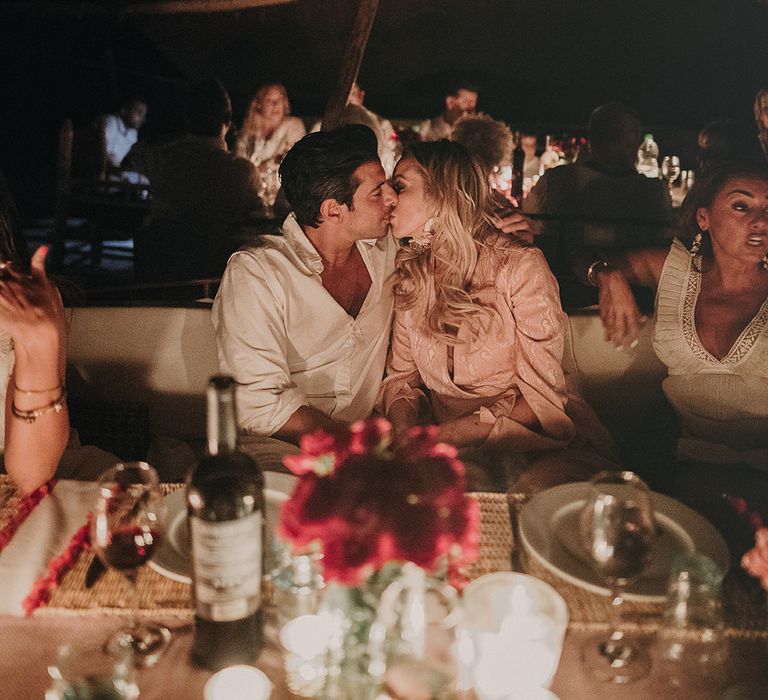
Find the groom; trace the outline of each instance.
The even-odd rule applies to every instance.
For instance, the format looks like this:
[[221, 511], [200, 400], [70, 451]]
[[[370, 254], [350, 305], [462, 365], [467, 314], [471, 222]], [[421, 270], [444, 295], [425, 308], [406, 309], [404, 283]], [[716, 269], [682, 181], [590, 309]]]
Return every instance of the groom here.
[[262, 236], [257, 245], [236, 252], [229, 261], [212, 310], [221, 370], [234, 376], [239, 385], [238, 400], [239, 425], [244, 435], [240, 445], [266, 470], [282, 470], [282, 456], [295, 453], [300, 435], [320, 429], [333, 430], [371, 414], [383, 375], [393, 310], [392, 280], [396, 243], [387, 233], [390, 215], [397, 198], [387, 181], [377, 153], [377, 142], [372, 130], [360, 125], [351, 125], [327, 132], [312, 133], [298, 142], [285, 157], [280, 168], [283, 189], [293, 210], [282, 226], [281, 234]]

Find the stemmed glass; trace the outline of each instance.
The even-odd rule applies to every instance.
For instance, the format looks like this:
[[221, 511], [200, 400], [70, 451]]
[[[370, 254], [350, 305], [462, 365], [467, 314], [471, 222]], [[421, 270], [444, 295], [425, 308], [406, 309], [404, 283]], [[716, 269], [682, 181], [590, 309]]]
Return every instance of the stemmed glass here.
[[170, 631], [165, 627], [140, 621], [137, 614], [139, 592], [136, 584], [139, 568], [149, 560], [159, 545], [164, 529], [165, 509], [157, 473], [147, 462], [128, 462], [115, 465], [101, 476], [98, 483], [98, 496], [92, 526], [92, 545], [105, 566], [114, 568], [124, 575], [131, 584], [133, 620], [130, 626], [121, 629], [108, 640], [105, 647], [108, 652], [117, 655], [127, 646], [131, 648], [135, 664], [139, 667], [151, 666], [157, 661], [170, 640]]
[[587, 667], [601, 680], [624, 684], [642, 677], [648, 673], [650, 662], [646, 654], [626, 640], [621, 627], [621, 608], [625, 588], [637, 579], [649, 562], [656, 533], [650, 493], [646, 485], [631, 471], [616, 472], [602, 472], [594, 476], [590, 483], [590, 492], [580, 515], [580, 528], [582, 540], [589, 554], [593, 567], [609, 586], [611, 599], [611, 628], [607, 638], [589, 639], [583, 650], [583, 658]]
[[264, 207], [265, 215], [269, 218], [274, 217], [274, 206], [280, 186], [278, 167], [274, 160], [269, 160], [262, 163], [258, 169], [258, 194]]
[[665, 156], [662, 161], [661, 170], [662, 175], [668, 182], [668, 186], [671, 188], [681, 173], [680, 161], [678, 156]]

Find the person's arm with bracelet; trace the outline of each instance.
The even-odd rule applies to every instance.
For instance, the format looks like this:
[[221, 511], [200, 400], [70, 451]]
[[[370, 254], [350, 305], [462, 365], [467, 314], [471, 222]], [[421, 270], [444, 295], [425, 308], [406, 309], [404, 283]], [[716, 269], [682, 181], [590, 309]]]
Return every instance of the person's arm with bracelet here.
[[619, 348], [636, 345], [641, 328], [647, 319], [639, 310], [630, 285], [637, 285], [656, 289], [668, 251], [659, 249], [647, 249], [616, 251], [606, 254], [594, 248], [584, 247], [573, 255], [573, 271], [580, 282], [599, 288], [599, 303], [600, 315], [605, 331], [605, 339]]
[[4, 460], [6, 471], [23, 491], [30, 492], [47, 482], [54, 474], [68, 441], [69, 424], [64, 383], [66, 356], [66, 327], [62, 302], [59, 292], [46, 275], [44, 267], [47, 246], [42, 246], [33, 256], [29, 275], [23, 273], [10, 263], [3, 263], [0, 280], [0, 328], [11, 335], [14, 345], [15, 365], [7, 386], [6, 399]]

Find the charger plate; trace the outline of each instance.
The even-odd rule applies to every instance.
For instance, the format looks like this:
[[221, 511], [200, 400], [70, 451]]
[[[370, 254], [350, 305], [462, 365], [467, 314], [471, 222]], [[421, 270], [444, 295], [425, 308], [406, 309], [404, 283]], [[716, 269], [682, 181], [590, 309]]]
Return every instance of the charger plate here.
[[[528, 555], [544, 568], [567, 582], [598, 594], [609, 595], [609, 591], [602, 579], [590, 565], [588, 555], [579, 538], [578, 516], [591, 488], [588, 481], [554, 487], [537, 494], [521, 509], [520, 530], [521, 543]], [[710, 557], [726, 573], [730, 565], [730, 555], [726, 544], [719, 532], [702, 516], [678, 501], [658, 493], [651, 493], [659, 534], [652, 559], [643, 574], [625, 593], [626, 600], [651, 603], [663, 603], [666, 598], [667, 579], [672, 560], [677, 553], [696, 551]]]

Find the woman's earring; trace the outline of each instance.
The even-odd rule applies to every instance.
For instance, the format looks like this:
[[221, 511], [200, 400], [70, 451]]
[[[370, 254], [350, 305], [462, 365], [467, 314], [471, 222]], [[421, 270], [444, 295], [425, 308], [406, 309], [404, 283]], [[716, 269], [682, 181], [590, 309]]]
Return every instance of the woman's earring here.
[[768, 270], [768, 253], [765, 253], [767, 254], [763, 256], [761, 263], [761, 267], [766, 270]]
[[699, 254], [702, 243], [702, 232], [700, 231], [694, 236], [690, 251], [691, 258], [696, 258]]
[[425, 223], [423, 227], [423, 232], [426, 233], [431, 233], [434, 222], [434, 217], [430, 217]]

